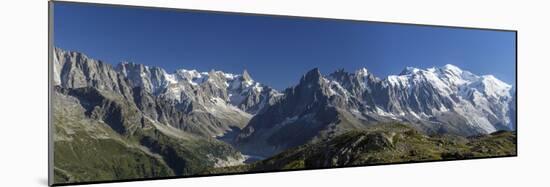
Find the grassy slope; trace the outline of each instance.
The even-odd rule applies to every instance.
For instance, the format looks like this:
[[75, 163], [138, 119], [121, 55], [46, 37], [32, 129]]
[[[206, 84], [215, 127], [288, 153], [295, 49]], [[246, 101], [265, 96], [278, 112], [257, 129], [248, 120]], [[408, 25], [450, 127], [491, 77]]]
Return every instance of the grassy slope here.
[[516, 132], [499, 132], [483, 136], [467, 138], [449, 135], [427, 136], [405, 125], [395, 124], [385, 124], [376, 126], [364, 131], [353, 131], [337, 136], [330, 140], [318, 143], [308, 144], [292, 149], [283, 152], [270, 158], [250, 165], [211, 169], [208, 174], [223, 173], [279, 170], [313, 168], [325, 168], [343, 166], [363, 165], [417, 161], [447, 160], [482, 157], [516, 155]]
[[[216, 162], [232, 156], [237, 157], [241, 155], [229, 145], [217, 140], [193, 136], [174, 129], [165, 129], [167, 127], [152, 121], [141, 122], [130, 119], [125, 120], [131, 122], [126, 128], [133, 129], [122, 135], [111, 126], [100, 120], [91, 119], [85, 115], [85, 110], [75, 98], [56, 93], [54, 103], [54, 181], [58, 183], [113, 180], [171, 176], [178, 175], [194, 175], [214, 166]], [[136, 117], [138, 111], [132, 106], [126, 105], [114, 96], [109, 96], [105, 98], [121, 105], [121, 112], [126, 116]]]
[[162, 176], [170, 176], [175, 174], [173, 172], [160, 157], [148, 152], [142, 147], [126, 140], [104, 125], [90, 120], [55, 116], [54, 121], [55, 126], [54, 157], [54, 182], [59, 183], [86, 181], [96, 181]]

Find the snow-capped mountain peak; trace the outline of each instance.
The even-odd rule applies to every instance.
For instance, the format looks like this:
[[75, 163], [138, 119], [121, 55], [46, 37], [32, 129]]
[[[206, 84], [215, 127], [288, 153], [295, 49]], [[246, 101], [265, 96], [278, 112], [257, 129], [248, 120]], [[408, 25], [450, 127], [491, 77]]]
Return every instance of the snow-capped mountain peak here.
[[356, 72], [357, 75], [363, 77], [367, 76], [369, 73], [367, 69], [368, 68], [363, 67], [363, 68], [358, 69]]
[[456, 75], [461, 75], [463, 70], [456, 66], [451, 64], [447, 64], [445, 65], [438, 69], [440, 69], [440, 70], [452, 73]]
[[174, 77], [176, 77], [180, 80], [185, 80], [191, 84], [194, 85], [202, 84], [201, 83], [205, 81], [204, 77], [205, 77], [209, 74], [206, 72], [199, 72], [196, 70], [179, 69], [175, 71]]
[[502, 97], [511, 97], [511, 95], [510, 91], [512, 87], [512, 86], [508, 84], [503, 82], [492, 75], [485, 75], [480, 78], [479, 82], [474, 83], [473, 85], [476, 86], [479, 91], [491, 97], [497, 98]]
[[[509, 115], [509, 104], [512, 100], [511, 93], [513, 87], [492, 75], [477, 75], [450, 64], [442, 66], [423, 69], [412, 67], [407, 67], [399, 75], [389, 75], [384, 79], [376, 81], [378, 79], [361, 79], [360, 85], [364, 92], [361, 97], [372, 98], [373, 104], [369, 107], [372, 112], [378, 115], [387, 116], [398, 119], [403, 117], [410, 121], [407, 116], [412, 116], [417, 119], [434, 118], [438, 118], [452, 113], [466, 119], [468, 124], [473, 128], [479, 128], [481, 132], [488, 133], [502, 128], [502, 126], [513, 127], [513, 122]], [[371, 93], [376, 93], [378, 96], [370, 96]], [[353, 92], [353, 87], [347, 89]]]
[[410, 75], [418, 73], [420, 70], [420, 69], [413, 67], [405, 67], [405, 69], [403, 69], [403, 71], [398, 75]]

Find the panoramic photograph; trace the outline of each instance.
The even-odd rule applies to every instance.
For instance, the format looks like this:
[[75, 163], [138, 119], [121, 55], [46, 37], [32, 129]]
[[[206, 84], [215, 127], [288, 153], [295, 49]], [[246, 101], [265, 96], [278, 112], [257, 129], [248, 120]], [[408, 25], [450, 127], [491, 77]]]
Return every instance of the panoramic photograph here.
[[53, 7], [52, 49], [50, 56], [52, 141], [54, 184], [61, 184], [267, 172], [405, 163], [513, 156], [517, 155], [516, 110], [516, 33], [508, 31], [312, 18], [98, 5], [56, 2]]

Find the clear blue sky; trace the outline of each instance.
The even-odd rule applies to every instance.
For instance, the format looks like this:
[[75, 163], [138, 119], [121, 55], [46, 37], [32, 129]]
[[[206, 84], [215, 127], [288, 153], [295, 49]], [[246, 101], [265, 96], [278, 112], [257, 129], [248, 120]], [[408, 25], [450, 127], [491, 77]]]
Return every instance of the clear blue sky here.
[[283, 89], [297, 83], [300, 77], [310, 69], [318, 67], [325, 75], [341, 67], [351, 72], [363, 67], [381, 78], [391, 74], [398, 74], [407, 66], [425, 68], [444, 65], [450, 63], [476, 74], [491, 74], [510, 84], [515, 85], [515, 33], [511, 32], [463, 29], [347, 21], [245, 15], [204, 13], [154, 9], [111, 7], [61, 3], [57, 2], [54, 8], [54, 45], [64, 49], [83, 52], [89, 56], [114, 64], [126, 61], [161, 67], [170, 72], [181, 68], [207, 71], [214, 69], [234, 73], [241, 73], [245, 67], [254, 79], [278, 89]]

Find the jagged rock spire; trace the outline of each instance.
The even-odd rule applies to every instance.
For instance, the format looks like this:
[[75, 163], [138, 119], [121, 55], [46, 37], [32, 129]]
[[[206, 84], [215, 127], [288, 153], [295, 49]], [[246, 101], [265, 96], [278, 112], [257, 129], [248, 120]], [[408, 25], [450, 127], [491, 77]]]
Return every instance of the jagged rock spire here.
[[301, 82], [304, 82], [319, 81], [322, 76], [320, 71], [319, 68], [314, 68], [305, 74], [302, 78]]
[[247, 70], [248, 69], [244, 69], [242, 75], [243, 82], [244, 81], [251, 81], [252, 79]]

